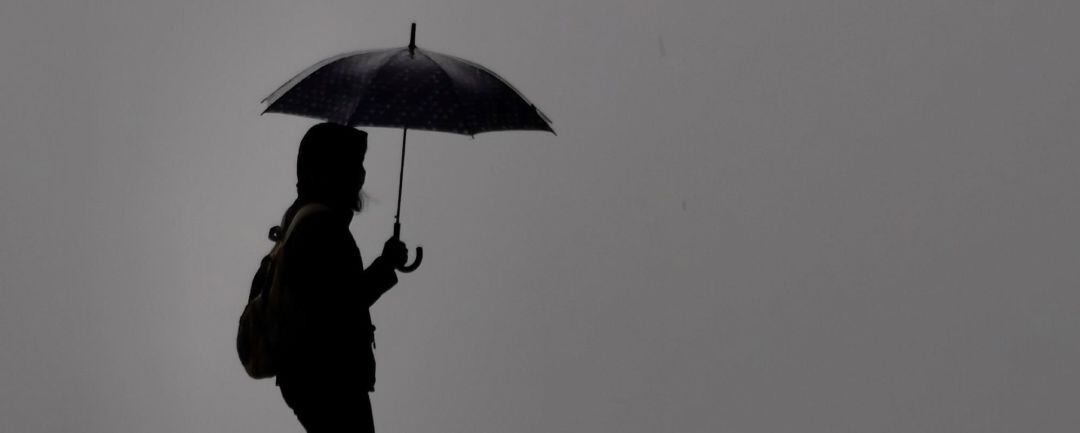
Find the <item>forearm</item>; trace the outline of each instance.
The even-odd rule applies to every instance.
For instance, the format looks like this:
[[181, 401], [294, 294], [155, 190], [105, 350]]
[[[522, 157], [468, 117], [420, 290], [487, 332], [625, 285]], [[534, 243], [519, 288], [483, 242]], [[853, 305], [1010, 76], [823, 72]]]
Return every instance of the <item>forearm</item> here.
[[396, 284], [398, 280], [395, 269], [380, 257], [374, 260], [370, 266], [363, 271], [362, 285], [361, 292], [363, 293], [364, 301], [368, 307], [372, 306], [383, 294], [392, 288]]

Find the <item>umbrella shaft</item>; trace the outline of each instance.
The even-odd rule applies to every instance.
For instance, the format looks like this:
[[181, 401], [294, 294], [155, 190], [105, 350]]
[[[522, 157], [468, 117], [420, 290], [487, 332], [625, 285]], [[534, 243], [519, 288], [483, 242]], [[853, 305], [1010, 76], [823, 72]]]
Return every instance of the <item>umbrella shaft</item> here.
[[400, 223], [401, 206], [402, 194], [403, 176], [405, 157], [406, 136], [407, 128], [403, 128], [402, 142], [401, 159], [399, 174], [399, 185], [397, 205], [397, 212], [395, 216], [395, 225]]

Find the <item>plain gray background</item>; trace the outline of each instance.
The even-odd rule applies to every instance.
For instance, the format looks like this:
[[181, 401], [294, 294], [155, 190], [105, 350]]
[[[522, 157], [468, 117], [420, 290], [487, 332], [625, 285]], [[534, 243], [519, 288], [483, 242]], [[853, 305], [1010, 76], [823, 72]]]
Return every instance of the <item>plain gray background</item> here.
[[[379, 370], [374, 406], [378, 432], [1068, 432], [1080, 425], [1080, 195], [1078, 3], [1070, 0], [902, 1], [828, 0], [580, 1], [31, 1], [7, 0], [0, 8], [0, 416], [3, 432], [297, 432], [300, 428], [271, 382], [247, 379], [234, 352], [236, 325], [257, 261], [271, 246], [265, 234], [294, 196], [295, 145], [313, 120], [261, 113], [259, 101], [292, 75], [323, 58], [345, 51], [406, 45], [410, 21], [418, 21], [418, 45], [483, 63], [508, 79], [552, 118], [558, 134], [507, 132], [468, 137], [420, 132], [410, 134], [403, 221], [405, 242], [424, 244], [428, 260], [375, 306]], [[372, 129], [367, 164], [371, 205], [352, 224], [362, 251], [372, 260], [392, 228], [400, 131]]]

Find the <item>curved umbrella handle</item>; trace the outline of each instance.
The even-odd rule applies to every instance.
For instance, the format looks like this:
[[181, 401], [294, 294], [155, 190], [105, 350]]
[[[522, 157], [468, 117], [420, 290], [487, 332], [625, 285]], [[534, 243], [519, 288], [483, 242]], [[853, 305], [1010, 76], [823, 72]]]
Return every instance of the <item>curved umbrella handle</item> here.
[[[422, 261], [423, 257], [423, 250], [422, 246], [417, 246], [416, 251], [415, 258], [413, 263], [409, 265], [403, 265], [396, 268], [401, 271], [406, 273], [410, 273], [416, 270], [420, 265]], [[396, 221], [394, 227], [394, 233], [393, 235], [395, 239], [400, 239], [400, 233], [401, 227], [400, 222]]]
[[422, 261], [423, 257], [423, 246], [417, 246], [416, 249], [415, 258], [412, 264], [399, 267], [398, 270], [406, 273], [410, 273], [416, 270], [420, 265]]

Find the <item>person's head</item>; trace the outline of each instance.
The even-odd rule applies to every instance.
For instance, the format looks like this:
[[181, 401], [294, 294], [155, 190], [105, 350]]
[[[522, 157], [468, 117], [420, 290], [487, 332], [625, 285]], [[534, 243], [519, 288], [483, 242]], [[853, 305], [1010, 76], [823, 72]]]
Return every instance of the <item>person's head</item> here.
[[317, 201], [331, 206], [359, 211], [362, 205], [360, 195], [366, 173], [363, 166], [367, 145], [367, 133], [351, 127], [330, 123], [321, 123], [310, 128], [300, 142], [297, 160], [297, 190], [299, 198], [306, 201]]

